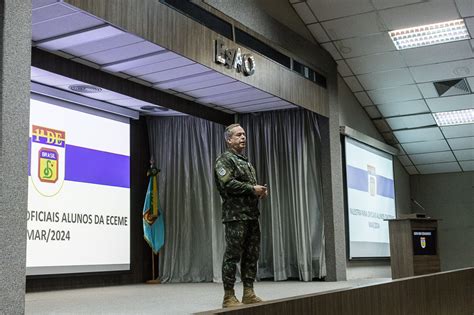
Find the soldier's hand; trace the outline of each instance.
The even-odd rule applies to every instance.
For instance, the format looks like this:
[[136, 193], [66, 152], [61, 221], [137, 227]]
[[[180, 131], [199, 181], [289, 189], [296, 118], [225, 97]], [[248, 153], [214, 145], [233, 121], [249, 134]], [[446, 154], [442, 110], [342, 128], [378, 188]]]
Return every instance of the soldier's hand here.
[[255, 185], [254, 188], [255, 194], [260, 198], [265, 198], [267, 195], [267, 187], [265, 186], [259, 185]]

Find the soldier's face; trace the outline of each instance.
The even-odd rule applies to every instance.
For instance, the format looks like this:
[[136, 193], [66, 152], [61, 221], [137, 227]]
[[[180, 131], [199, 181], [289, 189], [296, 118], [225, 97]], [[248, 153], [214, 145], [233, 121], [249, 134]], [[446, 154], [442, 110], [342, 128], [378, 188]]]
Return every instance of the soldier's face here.
[[227, 141], [229, 145], [229, 147], [239, 153], [240, 153], [245, 149], [246, 145], [246, 135], [244, 129], [239, 126], [232, 129], [232, 133], [231, 137]]

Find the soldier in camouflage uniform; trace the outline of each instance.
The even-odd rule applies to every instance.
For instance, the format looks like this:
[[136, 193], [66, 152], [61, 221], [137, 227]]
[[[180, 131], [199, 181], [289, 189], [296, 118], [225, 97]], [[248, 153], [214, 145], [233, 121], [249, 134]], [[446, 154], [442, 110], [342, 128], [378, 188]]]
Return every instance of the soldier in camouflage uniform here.
[[223, 222], [225, 226], [225, 237], [226, 247], [223, 260], [222, 273], [225, 294], [223, 303], [223, 307], [242, 305], [235, 296], [234, 287], [237, 263], [241, 264], [241, 276], [244, 286], [243, 303], [248, 304], [263, 301], [253, 292], [253, 285], [256, 275], [260, 246], [260, 234], [258, 200], [268, 196], [267, 186], [257, 185], [255, 170], [242, 153], [246, 146], [246, 137], [244, 129], [238, 123], [226, 127], [225, 138], [228, 149], [217, 158], [214, 171], [215, 181], [223, 202]]

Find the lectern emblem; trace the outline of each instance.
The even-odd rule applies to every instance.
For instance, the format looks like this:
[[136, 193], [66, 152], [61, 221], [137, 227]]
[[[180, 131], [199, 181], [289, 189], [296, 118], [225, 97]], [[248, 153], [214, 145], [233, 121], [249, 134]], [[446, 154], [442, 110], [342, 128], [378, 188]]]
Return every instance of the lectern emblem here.
[[420, 237], [420, 244], [423, 249], [426, 248], [426, 238], [424, 237]]

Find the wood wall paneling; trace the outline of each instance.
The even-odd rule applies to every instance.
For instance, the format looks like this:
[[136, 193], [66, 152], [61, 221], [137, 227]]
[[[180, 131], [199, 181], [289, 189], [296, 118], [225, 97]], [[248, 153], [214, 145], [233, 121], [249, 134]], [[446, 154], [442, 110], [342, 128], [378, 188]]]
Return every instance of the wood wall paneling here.
[[276, 314], [320, 314], [343, 315], [351, 314], [370, 315], [398, 315], [402, 314], [431, 315], [442, 315], [463, 314], [468, 315], [474, 313], [474, 268], [469, 268], [421, 276], [400, 279], [381, 284], [307, 295], [288, 298], [260, 303], [259, 305], [251, 305], [234, 308], [217, 310], [199, 313], [200, 314], [245, 314], [249, 315]]
[[[204, 26], [156, 0], [143, 0], [139, 1], [123, 0], [104, 0], [100, 1], [86, 0], [64, 0], [68, 3], [107, 21], [125, 30], [193, 60], [210, 68], [274, 95], [324, 116], [328, 116], [328, 105], [327, 90], [302, 77], [296, 73], [253, 51], [256, 62], [256, 74], [247, 77], [232, 70], [228, 70], [213, 61], [214, 40], [222, 36]], [[224, 42], [231, 47], [236, 47], [237, 45], [224, 37]], [[244, 52], [249, 51], [241, 46]], [[232, 19], [226, 19], [232, 23]]]

